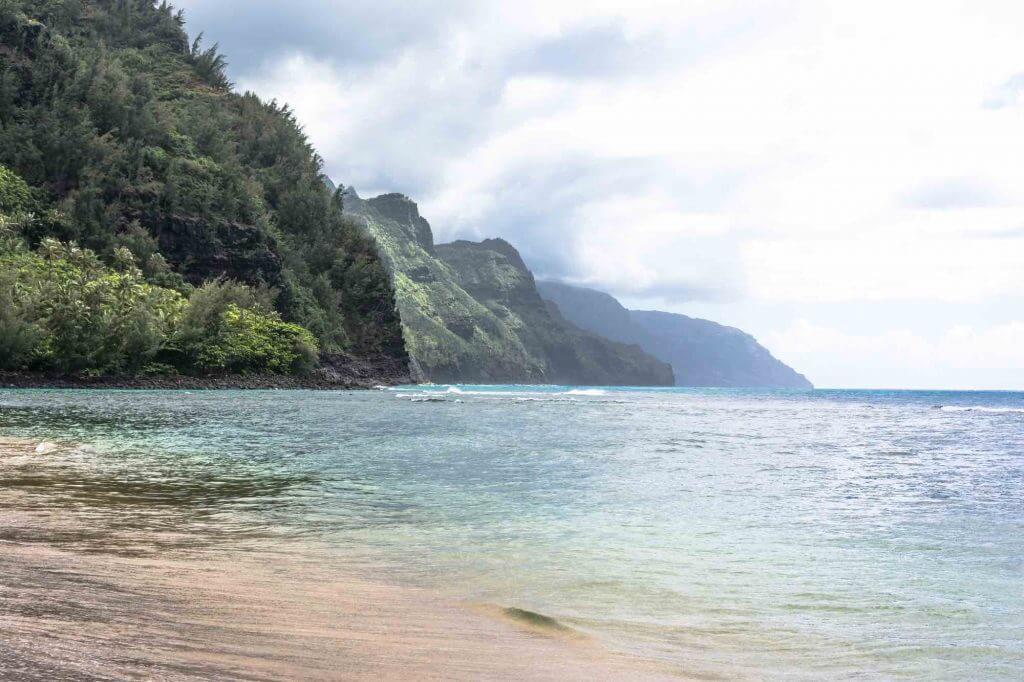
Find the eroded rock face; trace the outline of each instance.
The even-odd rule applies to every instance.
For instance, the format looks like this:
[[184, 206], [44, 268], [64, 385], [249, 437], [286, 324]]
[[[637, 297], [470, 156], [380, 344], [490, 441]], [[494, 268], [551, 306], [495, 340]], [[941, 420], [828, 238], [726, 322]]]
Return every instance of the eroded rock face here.
[[401, 194], [391, 193], [372, 198], [367, 203], [384, 218], [404, 227], [419, 246], [429, 253], [434, 253], [434, 247], [432, 231], [428, 222], [420, 216], [417, 204]]
[[210, 225], [201, 218], [193, 216], [164, 216], [152, 223], [160, 252], [189, 282], [195, 285], [222, 277], [250, 284], [263, 284], [278, 286], [281, 280], [281, 262], [272, 236], [255, 226], [232, 222]]
[[635, 347], [616, 343], [576, 328], [542, 300], [532, 274], [515, 248], [503, 239], [488, 239], [481, 242], [458, 241], [435, 246], [429, 224], [420, 216], [415, 203], [402, 195], [390, 194], [364, 201], [349, 187], [342, 196], [346, 212], [361, 219], [376, 241], [394, 277], [406, 343], [416, 372], [431, 381], [446, 382], [672, 385], [671, 368]]

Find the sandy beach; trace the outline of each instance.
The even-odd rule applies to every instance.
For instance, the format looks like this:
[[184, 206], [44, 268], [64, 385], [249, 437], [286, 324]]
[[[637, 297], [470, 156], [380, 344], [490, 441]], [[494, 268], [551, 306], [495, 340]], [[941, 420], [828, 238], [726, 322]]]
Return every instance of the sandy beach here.
[[[25, 680], [142, 679], [180, 680], [521, 679], [538, 680], [657, 679], [669, 676], [642, 663], [612, 654], [583, 634], [509, 615], [499, 606], [469, 604], [422, 589], [367, 581], [313, 551], [281, 546], [278, 553], [261, 552], [258, 556], [209, 552], [135, 556], [119, 550], [112, 551], [71, 549], [75, 536], [92, 529], [70, 508], [59, 517], [19, 506], [14, 491], [0, 511], [0, 647], [5, 652], [2, 678]], [[0, 443], [0, 459], [9, 479], [12, 468], [29, 478], [41, 459], [59, 457], [61, 448], [8, 439]]]

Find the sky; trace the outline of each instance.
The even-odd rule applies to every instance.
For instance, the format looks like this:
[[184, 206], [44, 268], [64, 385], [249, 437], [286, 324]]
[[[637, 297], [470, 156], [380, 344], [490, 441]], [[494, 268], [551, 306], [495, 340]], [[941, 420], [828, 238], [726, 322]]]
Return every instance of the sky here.
[[1015, 1], [643, 0], [398, 1], [300, 0], [181, 0], [191, 35], [204, 31], [207, 44], [219, 42], [237, 88], [289, 103], [322, 157], [329, 177], [366, 195], [394, 191], [416, 200], [439, 240], [503, 237], [517, 246], [536, 275], [609, 291], [630, 308], [669, 310], [733, 325], [752, 333], [778, 357], [824, 387], [1024, 389], [1024, 42], [1024, 3]]

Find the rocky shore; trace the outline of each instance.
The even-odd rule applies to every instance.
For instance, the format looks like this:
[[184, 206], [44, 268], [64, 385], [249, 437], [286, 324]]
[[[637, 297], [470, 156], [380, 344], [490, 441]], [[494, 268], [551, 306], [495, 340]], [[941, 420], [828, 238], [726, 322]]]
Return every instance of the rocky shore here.
[[360, 358], [340, 354], [322, 357], [320, 367], [305, 375], [249, 374], [234, 374], [199, 376], [177, 375], [94, 376], [75, 375], [71, 376], [24, 372], [0, 372], [0, 388], [19, 388], [148, 389], [155, 390], [178, 389], [200, 390], [209, 389], [296, 389], [341, 390], [369, 389], [379, 385], [391, 386], [413, 382], [407, 362], [390, 357]]

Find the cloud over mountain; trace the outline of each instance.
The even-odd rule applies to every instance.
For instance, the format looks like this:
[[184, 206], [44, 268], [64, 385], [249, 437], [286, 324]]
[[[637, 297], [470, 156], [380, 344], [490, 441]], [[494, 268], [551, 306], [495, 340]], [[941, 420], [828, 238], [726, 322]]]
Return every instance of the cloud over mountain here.
[[[238, 84], [292, 103], [335, 180], [358, 187], [364, 195], [395, 190], [416, 198], [440, 240], [500, 236], [514, 242], [538, 274], [602, 288], [628, 300], [657, 299], [657, 306], [681, 310], [693, 302], [719, 303], [727, 315], [731, 302], [959, 301], [1018, 296], [1024, 289], [1024, 140], [1018, 106], [1023, 59], [1018, 45], [1024, 5], [1013, 3], [770, 0], [713, 2], [676, 0], [375, 3], [320, 0], [184, 0], [190, 23], [220, 41]], [[992, 324], [1021, 319], [1016, 309], [1004, 308]]]

